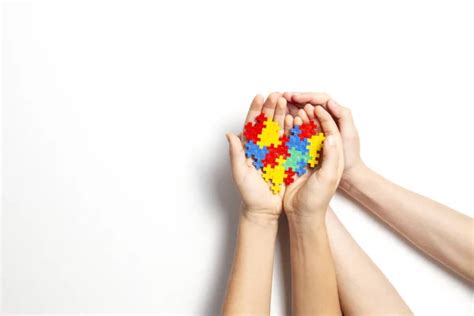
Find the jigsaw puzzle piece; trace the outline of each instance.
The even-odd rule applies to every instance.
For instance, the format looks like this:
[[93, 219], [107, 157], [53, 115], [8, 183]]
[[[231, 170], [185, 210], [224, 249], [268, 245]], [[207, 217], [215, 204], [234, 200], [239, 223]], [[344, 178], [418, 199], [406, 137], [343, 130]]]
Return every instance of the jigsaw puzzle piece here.
[[279, 124], [271, 119], [267, 119], [264, 123], [263, 122], [264, 126], [261, 132], [258, 136], [258, 140], [257, 144], [262, 148], [264, 147], [268, 147], [272, 145], [277, 146], [279, 146], [281, 143], [279, 134], [280, 128]]
[[313, 120], [312, 120], [308, 123], [304, 123], [300, 126], [300, 130], [301, 130], [300, 134], [298, 135], [300, 138], [302, 140], [306, 138], [310, 138], [314, 135], [316, 134], [317, 126]]
[[276, 159], [276, 165], [274, 166], [268, 165], [263, 168], [263, 172], [262, 177], [263, 175], [264, 180], [271, 183], [271, 189], [274, 194], [280, 192], [281, 186], [284, 183], [284, 179], [286, 175], [285, 173], [285, 169], [283, 165], [285, 159], [281, 156]]
[[309, 142], [307, 138], [300, 139], [299, 135], [302, 132], [300, 132], [298, 134], [294, 134], [290, 136], [288, 141], [287, 144], [289, 148], [293, 148], [303, 153], [306, 153], [308, 150], [307, 146], [308, 148]]
[[294, 182], [294, 177], [296, 173], [295, 173], [291, 167], [287, 169], [286, 168], [284, 181], [285, 185], [289, 185]]
[[307, 171], [306, 167], [307, 163], [306, 161], [302, 160], [300, 160], [296, 169], [296, 173], [300, 176], [304, 175]]
[[263, 113], [260, 113], [257, 117], [255, 121], [257, 121], [255, 123], [249, 122], [244, 126], [244, 131], [243, 135], [248, 141], [252, 141], [256, 143], [258, 142], [258, 135], [261, 134], [262, 130], [264, 127], [264, 123], [266, 119], [267, 119]]
[[252, 141], [248, 141], [245, 145], [245, 153], [247, 158], [253, 158], [254, 162], [253, 163], [256, 169], [259, 170], [263, 168], [264, 164], [263, 162], [265, 158], [268, 153], [268, 149], [266, 147], [260, 148], [257, 144]]
[[319, 153], [323, 146], [323, 141], [324, 143], [325, 138], [324, 134], [320, 132], [319, 134], [315, 135], [312, 136], [309, 140], [308, 150], [309, 152], [309, 158], [308, 163], [309, 163], [311, 167], [315, 167], [319, 162], [320, 153]]

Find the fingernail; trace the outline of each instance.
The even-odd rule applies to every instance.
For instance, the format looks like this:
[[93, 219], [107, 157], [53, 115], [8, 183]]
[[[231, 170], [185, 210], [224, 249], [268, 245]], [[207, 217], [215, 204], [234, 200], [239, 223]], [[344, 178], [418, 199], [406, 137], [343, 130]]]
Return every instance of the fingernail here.
[[335, 143], [334, 136], [330, 135], [328, 137], [327, 135], [325, 142], [325, 146], [331, 147], [334, 146]]

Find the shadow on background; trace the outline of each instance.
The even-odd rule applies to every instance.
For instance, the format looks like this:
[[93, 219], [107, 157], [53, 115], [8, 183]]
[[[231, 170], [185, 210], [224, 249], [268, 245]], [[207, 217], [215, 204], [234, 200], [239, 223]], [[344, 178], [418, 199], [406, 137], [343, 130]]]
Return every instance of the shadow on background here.
[[220, 219], [218, 222], [223, 225], [221, 234], [219, 248], [213, 253], [216, 253], [215, 271], [215, 275], [209, 287], [202, 290], [209, 293], [208, 299], [204, 303], [202, 315], [220, 315], [221, 308], [223, 301], [234, 254], [236, 237], [239, 217], [240, 196], [233, 182], [228, 155], [228, 151], [227, 144], [222, 135], [222, 141], [214, 153], [219, 153], [213, 157], [212, 162], [206, 169], [207, 175], [200, 175], [207, 177], [206, 185], [210, 185], [206, 192], [217, 209], [212, 213]]
[[[228, 279], [231, 268], [235, 250], [235, 246], [239, 217], [240, 204], [241, 202], [240, 195], [233, 182], [228, 155], [228, 150], [226, 142], [222, 142], [222, 145], [217, 148], [218, 155], [215, 155], [213, 163], [207, 169], [208, 173], [205, 175], [212, 187], [209, 188], [207, 193], [212, 195], [213, 203], [218, 208], [215, 214], [223, 219], [219, 221], [224, 226], [219, 247], [216, 251], [215, 275], [209, 288], [203, 290], [209, 292], [208, 300], [204, 303], [202, 315], [220, 315], [221, 309], [225, 294]], [[279, 269], [274, 272], [281, 274], [284, 284], [284, 300], [286, 315], [291, 315], [291, 283], [288, 222], [286, 216], [281, 216], [279, 222], [279, 228], [276, 247], [279, 247], [282, 262], [278, 265]], [[275, 257], [276, 261], [280, 258]]]

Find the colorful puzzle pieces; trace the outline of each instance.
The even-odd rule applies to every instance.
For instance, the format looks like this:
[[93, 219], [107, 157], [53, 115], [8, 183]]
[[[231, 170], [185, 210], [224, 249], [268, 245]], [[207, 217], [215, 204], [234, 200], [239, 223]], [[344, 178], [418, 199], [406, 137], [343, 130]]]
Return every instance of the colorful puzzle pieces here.
[[256, 118], [254, 123], [250, 122], [245, 125], [243, 134], [247, 141], [245, 145], [245, 152], [247, 157], [253, 158], [253, 164], [255, 168], [262, 171], [262, 176], [265, 181], [270, 182], [272, 192], [276, 194], [280, 191], [282, 184], [289, 185], [294, 181], [295, 175], [301, 176], [306, 173], [308, 164], [311, 167], [315, 167], [319, 162], [319, 153], [322, 148], [325, 137], [323, 133], [317, 133], [317, 127], [314, 121], [293, 127], [290, 131], [290, 136], [280, 136], [281, 127], [273, 120], [261, 113]]

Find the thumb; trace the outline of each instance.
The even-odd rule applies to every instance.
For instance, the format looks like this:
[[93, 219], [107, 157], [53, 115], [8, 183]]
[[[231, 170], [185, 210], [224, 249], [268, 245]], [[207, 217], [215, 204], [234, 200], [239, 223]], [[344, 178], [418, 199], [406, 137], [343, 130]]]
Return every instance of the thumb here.
[[334, 117], [337, 122], [340, 131], [346, 135], [357, 135], [357, 130], [352, 116], [351, 109], [347, 108], [340, 105], [331, 98], [327, 103], [327, 107], [332, 116]]
[[340, 143], [336, 135], [331, 134], [326, 137], [324, 144], [322, 156], [322, 165], [318, 173], [318, 177], [327, 181], [331, 183], [337, 184], [339, 180], [341, 174], [340, 169], [341, 153], [339, 149]]
[[229, 153], [232, 167], [234, 174], [239, 172], [245, 165], [246, 161], [245, 152], [241, 141], [239, 137], [232, 133], [227, 133], [226, 136], [227, 139], [229, 144]]

